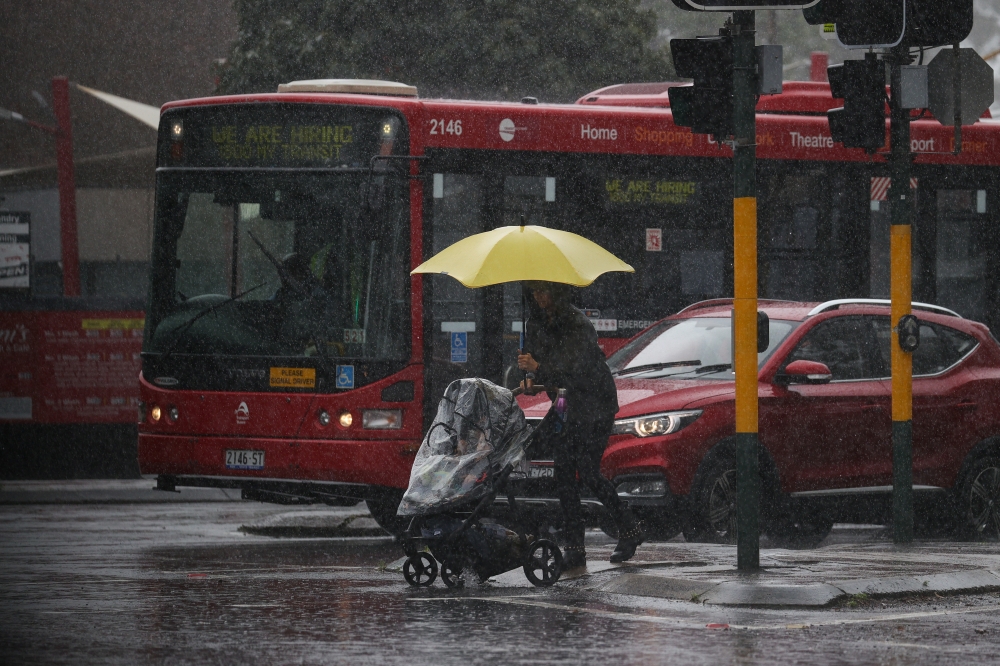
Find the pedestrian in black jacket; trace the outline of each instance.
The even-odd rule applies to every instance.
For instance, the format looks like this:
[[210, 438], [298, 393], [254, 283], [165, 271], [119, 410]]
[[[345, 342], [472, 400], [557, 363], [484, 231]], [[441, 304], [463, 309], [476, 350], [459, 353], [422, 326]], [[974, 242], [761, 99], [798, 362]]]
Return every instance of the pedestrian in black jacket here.
[[618, 408], [616, 387], [604, 354], [599, 346], [596, 330], [582, 312], [569, 303], [569, 287], [560, 284], [532, 282], [526, 285], [531, 292], [526, 348], [518, 357], [518, 368], [534, 373], [536, 383], [544, 385], [551, 399], [555, 401], [557, 389], [566, 389], [568, 406], [564, 436], [556, 436], [554, 443], [554, 479], [565, 520], [565, 567], [585, 565], [584, 529], [578, 478], [592, 490], [610, 514], [618, 529], [619, 541], [610, 562], [622, 562], [630, 559], [643, 539], [641, 526], [618, 496], [613, 484], [600, 474], [600, 464]]

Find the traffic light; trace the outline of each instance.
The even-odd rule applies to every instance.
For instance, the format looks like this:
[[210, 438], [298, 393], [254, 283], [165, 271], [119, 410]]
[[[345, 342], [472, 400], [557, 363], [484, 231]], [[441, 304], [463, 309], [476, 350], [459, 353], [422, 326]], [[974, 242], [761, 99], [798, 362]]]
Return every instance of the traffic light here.
[[827, 72], [833, 98], [844, 98], [844, 106], [827, 111], [832, 139], [850, 148], [862, 148], [873, 153], [885, 144], [885, 105], [886, 99], [884, 65], [873, 53], [868, 53], [864, 60], [849, 60], [839, 65], [829, 66]]
[[971, 31], [973, 20], [973, 0], [822, 0], [818, 4], [802, 10], [806, 21], [811, 24], [836, 24], [837, 39], [847, 48], [904, 46], [911, 47], [926, 47], [957, 43], [963, 40]]
[[725, 136], [733, 134], [733, 42], [729, 35], [721, 35], [716, 37], [699, 37], [692, 39], [671, 39], [670, 47], [677, 76], [694, 79], [693, 86], [671, 87], [668, 92], [675, 125], [691, 127], [693, 132]]

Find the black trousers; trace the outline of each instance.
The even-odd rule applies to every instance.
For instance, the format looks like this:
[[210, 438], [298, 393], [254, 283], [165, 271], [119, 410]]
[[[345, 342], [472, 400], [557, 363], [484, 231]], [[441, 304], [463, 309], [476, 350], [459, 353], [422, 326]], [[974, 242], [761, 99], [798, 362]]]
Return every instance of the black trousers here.
[[618, 496], [613, 483], [601, 475], [600, 464], [613, 424], [612, 418], [595, 422], [569, 422], [565, 437], [557, 437], [554, 442], [554, 481], [564, 517], [567, 545], [582, 547], [585, 527], [580, 499], [579, 483], [585, 484], [598, 498], [610, 514], [620, 531], [631, 528], [636, 520]]

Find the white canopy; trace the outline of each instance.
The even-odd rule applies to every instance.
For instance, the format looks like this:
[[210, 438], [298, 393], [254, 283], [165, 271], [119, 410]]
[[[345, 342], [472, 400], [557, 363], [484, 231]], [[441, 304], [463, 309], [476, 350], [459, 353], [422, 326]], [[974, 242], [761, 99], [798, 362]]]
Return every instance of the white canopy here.
[[77, 84], [78, 89], [97, 98], [131, 116], [153, 129], [157, 129], [159, 124], [160, 108], [141, 103]]

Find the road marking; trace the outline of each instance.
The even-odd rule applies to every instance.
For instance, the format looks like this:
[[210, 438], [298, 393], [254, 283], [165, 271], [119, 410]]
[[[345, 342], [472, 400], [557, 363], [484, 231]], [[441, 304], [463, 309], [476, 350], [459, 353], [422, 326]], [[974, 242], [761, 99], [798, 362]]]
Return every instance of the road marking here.
[[[690, 622], [656, 615], [638, 615], [633, 613], [575, 606], [534, 600], [526, 596], [506, 596], [502, 597], [452, 597], [410, 598], [409, 601], [420, 602], [447, 601], [483, 601], [559, 610], [576, 613], [582, 613], [624, 620], [661, 624], [690, 624]], [[969, 608], [950, 610], [906, 613], [891, 615], [790, 624], [754, 625], [744, 625], [730, 624], [729, 628], [755, 631], [778, 630], [799, 630], [813, 627], [836, 626], [917, 619], [931, 617], [966, 614], [981, 612], [996, 612], [996, 606], [981, 606]]]
[[234, 608], [276, 608], [280, 607], [280, 604], [268, 603], [264, 603], [260, 604], [230, 604], [229, 607]]

